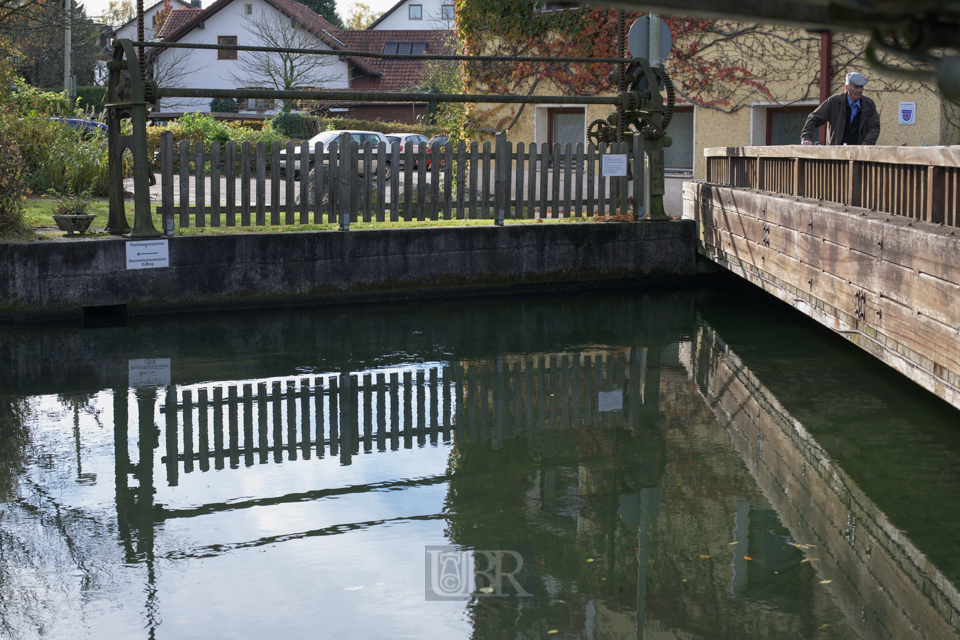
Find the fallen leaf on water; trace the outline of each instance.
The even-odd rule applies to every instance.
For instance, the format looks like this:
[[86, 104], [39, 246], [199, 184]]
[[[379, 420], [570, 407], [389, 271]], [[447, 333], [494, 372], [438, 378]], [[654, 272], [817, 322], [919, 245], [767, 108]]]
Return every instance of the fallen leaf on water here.
[[483, 587], [478, 590], [479, 592], [487, 594], [491, 593], [495, 590], [491, 587]]
[[702, 554], [698, 557], [703, 558], [711, 558], [711, 556], [710, 555], [706, 555]]
[[594, 562], [594, 560], [593, 558], [589, 558], [585, 560], [587, 561], [585, 562], [589, 563]]
[[824, 624], [819, 627], [818, 626], [818, 630], [821, 630], [826, 628], [830, 625], [828, 624]]
[[349, 591], [354, 591], [359, 590], [363, 588], [363, 586], [359, 586], [357, 587], [349, 587], [344, 589], [344, 590]]
[[627, 547], [628, 550], [641, 550], [641, 548], [639, 547]]
[[601, 578], [601, 581], [605, 581], [608, 579], [604, 578]]
[[737, 541], [729, 543], [728, 542], [728, 546], [731, 546], [739, 544], [739, 542]]
[[[557, 634], [558, 632], [558, 630], [554, 629], [552, 630], [550, 630], [546, 633], [551, 634]], [[539, 221], [542, 222], [542, 220]]]
[[801, 563], [819, 561], [819, 558], [808, 558], [803, 560], [802, 559]]
[[687, 579], [683, 579], [682, 582], [687, 582]]
[[743, 556], [744, 559], [750, 561], [754, 560], [753, 559], [752, 557], [747, 556]]
[[833, 581], [828, 579], [827, 580], [823, 580], [819, 581], [819, 584], [829, 584]]

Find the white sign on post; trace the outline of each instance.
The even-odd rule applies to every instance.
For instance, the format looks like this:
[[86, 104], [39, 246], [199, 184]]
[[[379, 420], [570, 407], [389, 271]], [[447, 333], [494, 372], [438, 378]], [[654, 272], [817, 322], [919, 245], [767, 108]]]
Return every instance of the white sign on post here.
[[171, 379], [171, 359], [136, 359], [128, 361], [129, 385], [135, 388], [169, 386]]
[[623, 390], [615, 390], [608, 392], [598, 392], [598, 408], [600, 412], [615, 411], [623, 410]]
[[128, 241], [126, 247], [127, 270], [169, 267], [169, 240], [158, 240]]
[[898, 112], [898, 124], [905, 125], [916, 125], [916, 102], [900, 102]]
[[627, 177], [627, 154], [610, 154], [602, 156], [601, 173], [602, 177]]

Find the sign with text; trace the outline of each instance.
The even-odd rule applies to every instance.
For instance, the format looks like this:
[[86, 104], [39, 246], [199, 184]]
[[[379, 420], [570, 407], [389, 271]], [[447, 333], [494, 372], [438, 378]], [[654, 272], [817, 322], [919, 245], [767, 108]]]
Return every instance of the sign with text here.
[[623, 390], [615, 390], [608, 392], [599, 392], [598, 397], [598, 408], [600, 412], [615, 411], [623, 410]]
[[140, 240], [138, 241], [128, 241], [126, 246], [127, 270], [157, 268], [169, 267], [169, 240]]
[[171, 379], [171, 361], [168, 357], [164, 359], [134, 359], [128, 361], [129, 385], [134, 388], [168, 386]]
[[610, 154], [602, 156], [601, 176], [606, 177], [627, 177], [627, 154]]
[[917, 112], [916, 102], [900, 102], [898, 112], [898, 123], [902, 125], [916, 125], [916, 110]]

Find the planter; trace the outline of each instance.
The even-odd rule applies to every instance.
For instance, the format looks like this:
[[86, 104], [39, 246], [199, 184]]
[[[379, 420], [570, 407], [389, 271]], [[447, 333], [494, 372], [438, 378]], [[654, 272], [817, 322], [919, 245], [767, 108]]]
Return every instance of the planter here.
[[86, 232], [93, 220], [96, 216], [92, 214], [54, 214], [53, 217], [59, 229], [68, 233], [66, 235], [72, 235], [76, 232], [82, 235]]

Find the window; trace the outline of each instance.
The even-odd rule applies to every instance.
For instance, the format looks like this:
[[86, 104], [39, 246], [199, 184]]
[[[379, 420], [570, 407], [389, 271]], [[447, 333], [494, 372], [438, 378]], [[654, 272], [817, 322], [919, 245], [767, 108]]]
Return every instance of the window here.
[[413, 42], [399, 42], [398, 45], [398, 54], [403, 55], [410, 55], [412, 52], [412, 48]]
[[422, 5], [414, 5], [410, 4], [409, 7], [409, 20], [422, 20]]
[[446, 20], [450, 20], [454, 19], [455, 15], [455, 5], [441, 5], [441, 19]]
[[[237, 60], [237, 50], [218, 50], [218, 60]], [[218, 45], [234, 45], [232, 46], [238, 45], [237, 36], [218, 36]]]
[[585, 113], [583, 108], [549, 108], [548, 113], [548, 143], [552, 149], [554, 144], [561, 144], [561, 151], [568, 142], [574, 147], [579, 143], [583, 143], [585, 134]]
[[694, 114], [691, 107], [677, 107], [666, 133], [671, 136], [673, 143], [670, 147], [664, 149], [664, 161], [665, 167], [676, 169], [692, 169], [694, 156]]
[[251, 4], [245, 4], [243, 14], [246, 16], [252, 16], [253, 14], [253, 5]]
[[397, 54], [398, 50], [398, 43], [396, 42], [389, 41], [385, 43], [384, 50], [384, 54]]
[[412, 42], [412, 55], [423, 55], [425, 52], [427, 46], [427, 42]]
[[792, 145], [801, 143], [801, 133], [808, 115], [814, 110], [816, 106], [790, 106], [792, 107], [769, 108], [767, 111], [766, 128], [766, 145]]

